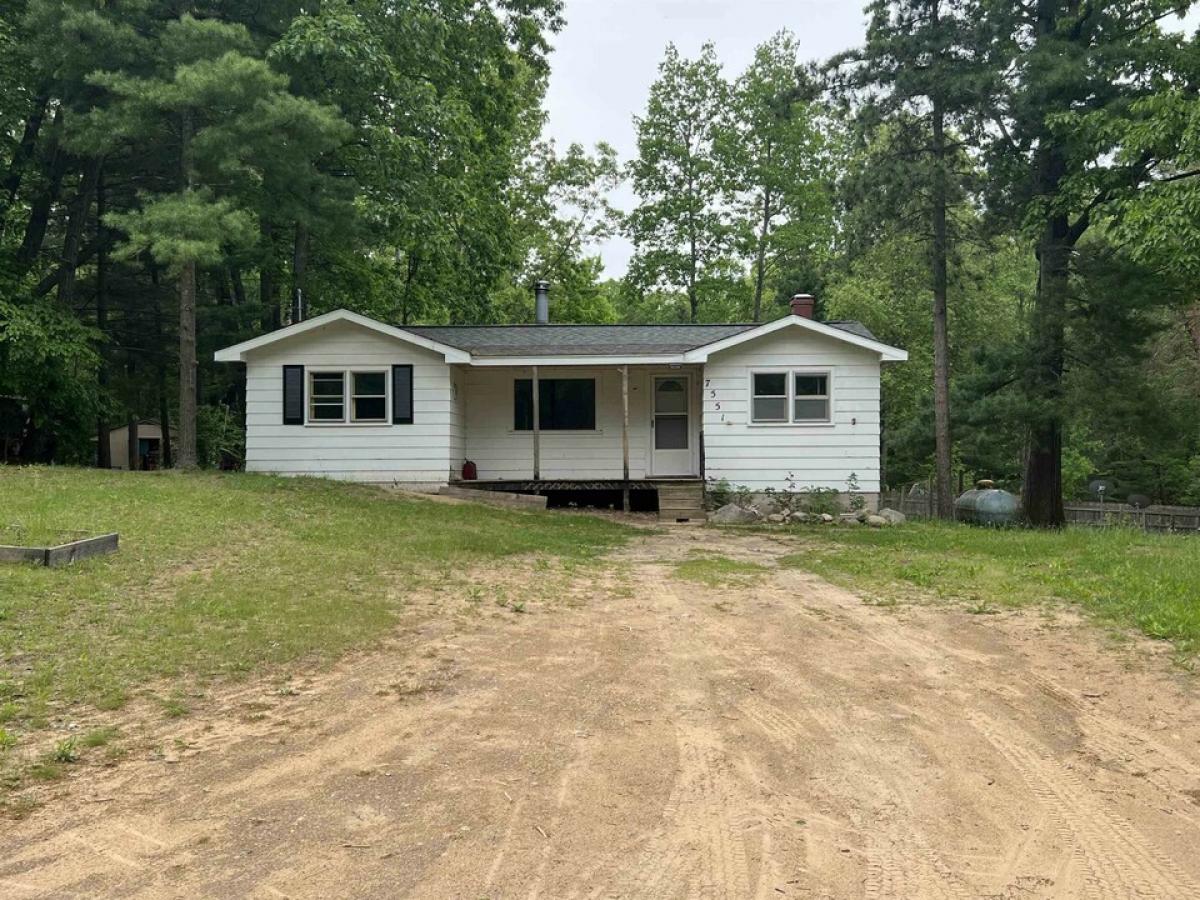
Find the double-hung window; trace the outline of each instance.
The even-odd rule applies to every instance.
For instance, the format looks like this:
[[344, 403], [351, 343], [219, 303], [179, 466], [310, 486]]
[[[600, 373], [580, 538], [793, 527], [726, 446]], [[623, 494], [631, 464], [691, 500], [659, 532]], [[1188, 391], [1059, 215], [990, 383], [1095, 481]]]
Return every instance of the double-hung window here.
[[387, 419], [387, 378], [385, 373], [381, 371], [350, 373], [352, 387], [351, 396], [351, 422], [365, 422], [384, 423]]
[[309, 374], [309, 421], [315, 423], [325, 423], [344, 422], [346, 417], [345, 402], [345, 372], [324, 372], [314, 371]]
[[751, 373], [751, 422], [758, 424], [824, 424], [832, 421], [831, 410], [830, 373], [826, 371], [773, 370]]
[[387, 374], [382, 371], [310, 371], [309, 379], [308, 421], [313, 424], [356, 423], [367, 424], [381, 424], [387, 422]]

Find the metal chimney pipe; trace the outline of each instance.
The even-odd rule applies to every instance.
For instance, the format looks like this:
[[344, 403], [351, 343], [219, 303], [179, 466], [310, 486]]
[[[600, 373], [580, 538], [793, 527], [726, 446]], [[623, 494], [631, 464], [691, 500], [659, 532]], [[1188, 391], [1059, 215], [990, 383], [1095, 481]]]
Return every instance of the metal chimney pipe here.
[[535, 283], [535, 319], [537, 324], [549, 324], [549, 297], [550, 283], [545, 280], [540, 280]]

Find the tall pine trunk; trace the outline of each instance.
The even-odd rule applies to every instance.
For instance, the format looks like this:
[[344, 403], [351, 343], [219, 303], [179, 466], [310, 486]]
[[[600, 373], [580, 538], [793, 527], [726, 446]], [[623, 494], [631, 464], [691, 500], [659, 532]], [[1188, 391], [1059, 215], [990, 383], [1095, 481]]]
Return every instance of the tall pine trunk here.
[[[197, 268], [195, 260], [187, 260], [181, 267], [178, 280], [179, 300], [179, 408], [177, 452], [176, 466], [182, 469], [193, 469], [197, 467], [196, 438], [197, 400], [196, 393], [196, 312]], [[183, 185], [185, 191], [190, 191], [193, 183], [192, 158], [193, 119], [190, 109], [181, 113], [181, 154]]]
[[90, 216], [92, 202], [96, 189], [102, 163], [100, 159], [93, 159], [86, 162], [77, 193], [68, 206], [68, 213], [61, 254], [57, 296], [61, 306], [68, 309], [74, 307], [75, 299], [76, 276], [79, 263], [80, 248], [86, 223]]
[[277, 275], [278, 271], [273, 224], [265, 218], [260, 218], [260, 233], [264, 256], [259, 267], [260, 329], [265, 333], [279, 328], [281, 324]]
[[[172, 441], [172, 429], [170, 425], [169, 395], [167, 381], [167, 356], [164, 352], [157, 355], [156, 370], [157, 395], [161, 433], [161, 468], [172, 468], [174, 461]], [[163, 310], [163, 300], [157, 266], [152, 265], [150, 269], [151, 280], [154, 287], [154, 312], [153, 321], [155, 346], [164, 347]]]
[[948, 292], [948, 240], [947, 217], [948, 196], [945, 136], [945, 111], [940, 97], [934, 96], [932, 108], [932, 128], [934, 164], [932, 223], [933, 237], [932, 248], [934, 404], [935, 432], [935, 478], [937, 513], [941, 519], [953, 518], [952, 444], [949, 383]]
[[1023, 500], [1025, 519], [1032, 525], [1045, 528], [1059, 528], [1065, 526], [1065, 513], [1063, 508], [1061, 467], [1063, 434], [1062, 411], [1062, 381], [1065, 359], [1065, 334], [1066, 300], [1069, 284], [1069, 222], [1065, 216], [1053, 215], [1045, 225], [1039, 245], [1039, 274], [1031, 327], [1031, 353], [1026, 375], [1026, 396], [1031, 404], [1029, 446], [1024, 479]]
[[53, 205], [59, 197], [63, 177], [66, 173], [67, 155], [62, 149], [58, 137], [62, 124], [62, 108], [56, 112], [53, 123], [54, 129], [47, 142], [49, 149], [49, 158], [46, 184], [33, 200], [21, 245], [17, 253], [18, 264], [23, 268], [30, 266], [40, 253], [45, 237]]
[[[96, 423], [97, 435], [97, 467], [104, 469], [111, 469], [111, 451], [109, 435], [110, 427], [106, 417], [107, 390], [109, 381], [107, 340], [108, 292], [108, 268], [107, 235], [104, 220], [107, 211], [105, 186], [102, 169], [97, 175], [96, 196], [96, 239], [97, 245], [96, 268], [96, 327], [102, 338], [98, 348], [98, 383], [100, 391], [100, 405]], [[155, 346], [162, 346], [160, 341]]]
[[[1062, 379], [1065, 362], [1065, 326], [1070, 258], [1073, 240], [1070, 220], [1065, 213], [1054, 211], [1052, 203], [1046, 203], [1050, 210], [1045, 216], [1038, 242], [1039, 273], [1030, 327], [1030, 352], [1024, 380], [1025, 395], [1029, 408], [1029, 443], [1025, 467], [1022, 502], [1026, 521], [1037, 528], [1062, 528], [1065, 524], [1062, 494]], [[1051, 134], [1043, 133], [1038, 146], [1035, 161], [1035, 195], [1049, 201], [1057, 199], [1066, 170], [1065, 155]], [[1038, 0], [1037, 41], [1054, 41], [1058, 30], [1057, 6], [1048, 0]]]
[[33, 158], [49, 99], [48, 95], [42, 94], [35, 99], [32, 110], [26, 120], [20, 142], [15, 149], [6, 175], [0, 191], [4, 196], [0, 206], [0, 236], [4, 231], [6, 214], [19, 193], [25, 170]]

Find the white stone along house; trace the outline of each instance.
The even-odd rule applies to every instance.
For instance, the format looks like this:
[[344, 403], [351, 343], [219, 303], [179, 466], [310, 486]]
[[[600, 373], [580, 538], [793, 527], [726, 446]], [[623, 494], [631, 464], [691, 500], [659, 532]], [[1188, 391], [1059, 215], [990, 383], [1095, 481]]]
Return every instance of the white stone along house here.
[[[452, 483], [523, 492], [583, 489], [676, 490], [682, 485], [720, 481], [752, 491], [827, 488], [845, 492], [852, 478], [872, 506], [880, 488], [880, 365], [907, 359], [906, 351], [881, 343], [860, 323], [813, 321], [811, 296], [798, 295], [788, 316], [762, 324], [656, 325], [395, 326], [339, 309], [218, 351], [216, 361], [246, 364], [246, 470], [316, 476], [430, 489]], [[539, 321], [545, 322], [545, 292], [539, 298]]]

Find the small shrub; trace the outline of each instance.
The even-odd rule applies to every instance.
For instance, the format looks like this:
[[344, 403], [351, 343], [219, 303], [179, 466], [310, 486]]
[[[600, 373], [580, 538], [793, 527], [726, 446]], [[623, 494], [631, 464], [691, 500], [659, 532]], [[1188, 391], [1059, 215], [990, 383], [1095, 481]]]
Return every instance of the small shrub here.
[[0, 752], [7, 751], [16, 745], [17, 739], [15, 735], [0, 727]]
[[198, 463], [204, 468], [240, 468], [245, 458], [245, 432], [240, 419], [227, 405], [215, 406], [200, 406], [197, 410], [196, 434]]
[[858, 478], [856, 472], [851, 472], [847, 479], [847, 483], [848, 505], [851, 512], [858, 512], [862, 510], [866, 507], [866, 498], [861, 494]]
[[705, 504], [707, 509], [712, 510], [718, 509], [732, 502], [734, 494], [733, 489], [728, 480], [724, 478], [714, 480], [710, 477], [706, 486], [705, 497]]
[[818, 488], [808, 487], [801, 490], [797, 501], [801, 510], [811, 515], [836, 515], [842, 511], [838, 490], [831, 488]]
[[54, 748], [49, 755], [50, 762], [64, 764], [70, 764], [78, 761], [79, 757], [76, 748], [76, 740], [71, 738], [57, 742]]

